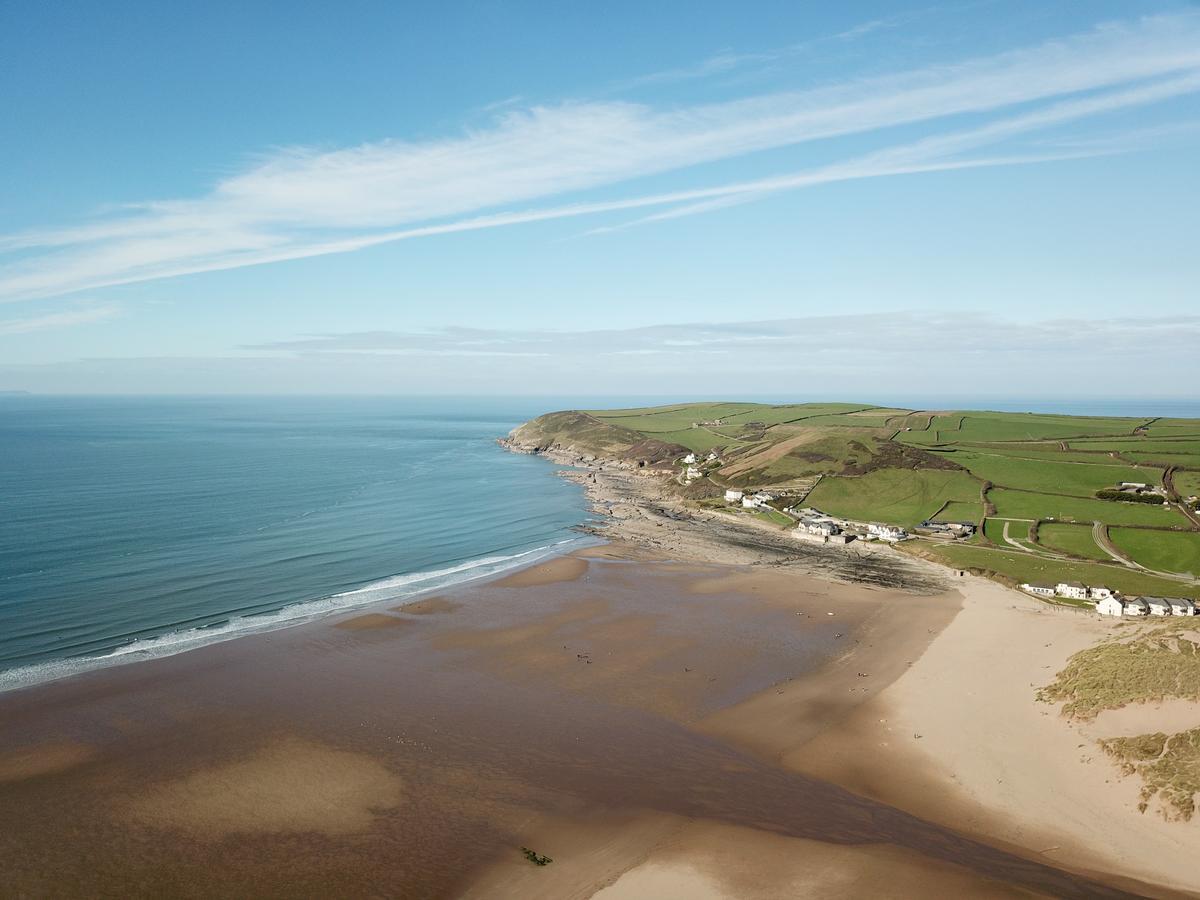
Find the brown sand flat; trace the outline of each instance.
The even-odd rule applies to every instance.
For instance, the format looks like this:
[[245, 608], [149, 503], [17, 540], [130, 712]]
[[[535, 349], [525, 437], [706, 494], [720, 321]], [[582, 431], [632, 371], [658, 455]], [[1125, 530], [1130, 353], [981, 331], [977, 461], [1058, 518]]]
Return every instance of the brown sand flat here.
[[390, 608], [394, 612], [401, 612], [412, 615], [433, 615], [452, 612], [459, 608], [458, 604], [444, 597], [435, 596], [426, 598], [407, 604]]
[[341, 620], [335, 623], [334, 627], [347, 631], [368, 630], [383, 628], [393, 628], [409, 624], [408, 620], [400, 617], [381, 613], [368, 613], [348, 619]]
[[588, 570], [588, 560], [574, 555], [555, 558], [546, 562], [539, 563], [492, 582], [494, 587], [509, 588], [532, 587], [574, 581], [584, 576]]
[[334, 835], [368, 830], [376, 815], [396, 806], [402, 798], [401, 780], [371, 755], [341, 751], [288, 737], [267, 745], [258, 751], [233, 762], [211, 766], [151, 786], [129, 798], [124, 805], [127, 816], [135, 822], [158, 829], [181, 829], [198, 838], [217, 839], [232, 832], [317, 832]]
[[[505, 589], [474, 582], [447, 593], [454, 616], [409, 616], [410, 627], [374, 629], [371, 639], [319, 622], [0, 696], [0, 760], [59, 741], [94, 748], [87, 762], [0, 784], [0, 852], [5, 892], [19, 896], [339, 896], [456, 897], [472, 893], [498, 869], [517, 867], [531, 897], [588, 897], [649, 861], [678, 866], [670, 848], [685, 850], [686, 864], [736, 895], [744, 876], [717, 877], [704, 831], [673, 845], [681, 822], [709, 824], [745, 858], [767, 860], [760, 884], [791, 884], [785, 857], [812, 842], [812, 863], [827, 870], [816, 887], [853, 882], [859, 861], [884, 846], [907, 873], [903, 896], [927, 896], [952, 884], [997, 884], [1064, 898], [1128, 896], [1121, 890], [985, 843], [783, 766], [774, 755], [806, 716], [817, 716], [822, 683], [836, 689], [850, 667], [881, 681], [824, 711], [835, 719], [881, 690], [891, 668], [871, 666], [875, 636], [890, 635], [896, 660], [918, 651], [946, 618], [958, 601], [885, 590], [848, 591], [834, 600], [828, 584], [757, 568], [688, 574], [676, 565], [591, 558], [587, 578]], [[524, 861], [523, 845], [556, 859], [543, 869]], [[799, 690], [797, 709], [756, 702], [789, 694]]]
[[924, 896], [967, 897], [991, 900], [1034, 897], [1036, 893], [977, 875], [952, 863], [919, 858], [890, 845], [834, 846], [805, 839], [765, 836], [726, 826], [698, 823], [689, 825], [654, 850], [645, 862], [622, 874], [614, 883], [594, 895], [595, 900], [647, 900], [651, 898], [690, 900], [773, 900], [780, 897], [808, 897], [826, 900], [856, 900], [868, 897], [911, 897]]
[[0, 754], [0, 782], [24, 780], [67, 770], [89, 760], [95, 753], [94, 748], [83, 744], [67, 742], [49, 742]]

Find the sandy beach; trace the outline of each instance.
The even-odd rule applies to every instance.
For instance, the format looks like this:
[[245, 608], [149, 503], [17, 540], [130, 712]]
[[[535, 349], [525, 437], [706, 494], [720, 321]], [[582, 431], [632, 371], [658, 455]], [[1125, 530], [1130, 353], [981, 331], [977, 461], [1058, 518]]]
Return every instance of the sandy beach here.
[[912, 896], [1183, 896], [1198, 887], [1187, 860], [1194, 831], [1137, 814], [1115, 769], [1032, 694], [1065, 657], [1101, 634], [1094, 618], [1050, 614], [1002, 589], [878, 548], [843, 550], [788, 545], [786, 537], [751, 524], [690, 516], [639, 476], [618, 473], [613, 483], [576, 471], [608, 519], [611, 542], [404, 604], [376, 605], [317, 622], [0, 695], [0, 850], [5, 896], [299, 896], [705, 898]]

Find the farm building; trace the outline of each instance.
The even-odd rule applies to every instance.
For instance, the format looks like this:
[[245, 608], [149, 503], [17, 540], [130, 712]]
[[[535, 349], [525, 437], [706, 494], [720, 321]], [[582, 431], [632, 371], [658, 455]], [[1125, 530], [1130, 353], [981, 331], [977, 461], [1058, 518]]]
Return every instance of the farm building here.
[[1120, 598], [1110, 594], [1106, 597], [1101, 599], [1096, 606], [1096, 610], [1099, 614], [1104, 615], [1120, 616], [1124, 614], [1124, 604]]
[[1056, 585], [1055, 591], [1060, 596], [1074, 599], [1087, 600], [1089, 595], [1087, 587], [1081, 583], [1077, 582], [1063, 582]]
[[925, 521], [918, 528], [935, 534], [944, 534], [954, 538], [969, 538], [975, 533], [976, 527], [974, 522], [951, 521]]
[[687, 465], [695, 464], [697, 460], [695, 453], [689, 453], [682, 458], [681, 462]]
[[1140, 598], [1126, 598], [1123, 602], [1123, 614], [1129, 616], [1143, 616], [1147, 615], [1149, 610], [1148, 605], [1144, 599]]
[[1177, 616], [1192, 616], [1196, 614], [1195, 602], [1187, 598], [1170, 598], [1169, 602], [1171, 609], [1171, 614]]
[[726, 503], [738, 503], [742, 501], [744, 496], [744, 492], [733, 489], [727, 489], [724, 496]]
[[1035, 595], [1048, 598], [1055, 596], [1055, 587], [1049, 584], [1040, 582], [1035, 582], [1031, 583], [1023, 583], [1021, 586], [1022, 590]]
[[1146, 603], [1149, 615], [1158, 616], [1166, 616], [1171, 614], [1171, 606], [1170, 601], [1165, 598], [1152, 596], [1148, 596], [1141, 599]]
[[711, 450], [706, 458], [708, 462], [718, 462], [720, 459], [720, 457], [716, 450]]
[[685, 476], [686, 479], [690, 480], [698, 478], [702, 476], [701, 470], [694, 466], [690, 465], [686, 467]]

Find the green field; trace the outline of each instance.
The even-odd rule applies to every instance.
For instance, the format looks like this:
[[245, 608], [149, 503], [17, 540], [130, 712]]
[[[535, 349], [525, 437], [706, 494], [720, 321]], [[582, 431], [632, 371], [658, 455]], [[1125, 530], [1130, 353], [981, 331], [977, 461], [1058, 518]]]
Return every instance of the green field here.
[[1161, 482], [1161, 471], [1156, 469], [1104, 464], [1111, 461], [1102, 457], [1102, 462], [1091, 464], [1070, 461], [1064, 462], [985, 454], [959, 450], [948, 455], [948, 459], [965, 467], [981, 479], [991, 481], [995, 486], [1092, 498], [1098, 490], [1113, 488], [1120, 481], [1134, 481], [1155, 484]]
[[1200, 532], [1185, 531], [1175, 532], [1127, 528], [1112, 528], [1108, 534], [1114, 544], [1136, 562], [1146, 567], [1160, 571], [1200, 575]]
[[857, 520], [875, 521], [912, 527], [932, 516], [948, 499], [970, 502], [979, 497], [979, 484], [966, 472], [954, 470], [919, 470], [881, 469], [862, 476], [824, 478], [806, 498], [806, 503], [830, 514]]
[[1041, 519], [1058, 519], [1083, 523], [1090, 523], [1097, 520], [1110, 524], [1125, 525], [1146, 525], [1170, 528], [1185, 525], [1186, 521], [1177, 511], [1154, 505], [1100, 500], [995, 488], [989, 492], [989, 497], [996, 506], [997, 515], [1018, 518]]
[[971, 522], [978, 523], [983, 516], [982, 502], [976, 501], [952, 500], [947, 502], [943, 509], [938, 512], [932, 517], [936, 520], [952, 522]]
[[952, 415], [939, 417], [934, 424], [940, 442], [1026, 441], [1053, 438], [1063, 439], [1083, 435], [1111, 435], [1132, 434], [1134, 428], [1144, 420], [1061, 416], [1053, 415], [985, 412], [962, 414], [960, 426]]
[[797, 404], [778, 406], [760, 406], [722, 417], [722, 421], [731, 424], [743, 424], [749, 422], [757, 422], [769, 425], [783, 424], [820, 417], [834, 416], [859, 410], [871, 409], [867, 404], [815, 404]]
[[755, 510], [755, 516], [772, 524], [782, 527], [790, 527], [796, 524], [795, 520], [783, 513], [775, 509], [768, 508]]
[[1176, 471], [1174, 474], [1174, 482], [1176, 489], [1182, 497], [1196, 496], [1200, 496], [1200, 471]]
[[1052, 582], [1077, 580], [1089, 585], [1101, 585], [1135, 595], [1183, 596], [1200, 599], [1200, 584], [1188, 584], [1138, 572], [1122, 565], [1053, 560], [1016, 550], [998, 550], [962, 544], [929, 544], [927, 550], [929, 556], [955, 568], [967, 568], [986, 573], [995, 573], [1016, 581], [1043, 581]]
[[648, 435], [657, 436], [662, 433], [690, 429], [693, 423], [713, 420], [757, 408], [755, 404], [741, 403], [701, 403], [649, 408], [645, 410], [593, 410], [588, 413], [607, 423], [636, 430]]
[[999, 546], [1006, 547], [1012, 546], [1005, 541], [1004, 535], [1005, 525], [1008, 524], [1008, 535], [1012, 540], [1021, 541], [1028, 541], [1031, 523], [1026, 521], [1008, 520], [998, 519], [989, 517], [985, 522], [984, 531], [987, 537]]
[[996, 443], [967, 443], [956, 445], [969, 452], [994, 456], [1018, 457], [1033, 460], [1044, 460], [1048, 462], [1075, 462], [1100, 465], [1128, 465], [1120, 460], [1112, 457], [1109, 452], [1097, 450], [1093, 451], [1076, 447], [1066, 450], [1062, 450], [1059, 442], [1015, 442], [1010, 444]]
[[1097, 546], [1093, 538], [1091, 525], [1072, 525], [1057, 523], [1042, 523], [1038, 529], [1038, 543], [1052, 550], [1059, 551], [1075, 556], [1103, 561], [1111, 560], [1110, 556]]

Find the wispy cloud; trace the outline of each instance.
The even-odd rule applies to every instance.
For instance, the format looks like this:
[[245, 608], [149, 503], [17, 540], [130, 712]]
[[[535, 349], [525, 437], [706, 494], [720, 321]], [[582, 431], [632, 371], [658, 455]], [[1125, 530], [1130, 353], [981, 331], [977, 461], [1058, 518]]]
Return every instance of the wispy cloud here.
[[93, 306], [19, 319], [8, 319], [0, 320], [0, 335], [13, 335], [80, 325], [106, 320], [118, 315], [119, 309], [115, 306]]
[[851, 370], [885, 370], [904, 360], [908, 366], [923, 360], [928, 346], [939, 346], [939, 353], [969, 359], [975, 354], [1036, 356], [1049, 353], [1076, 354], [1127, 350], [1135, 355], [1190, 349], [1200, 337], [1200, 316], [1093, 319], [1059, 319], [1019, 322], [979, 313], [958, 311], [816, 316], [781, 320], [678, 323], [634, 328], [581, 330], [448, 328], [406, 331], [379, 331], [320, 335], [250, 346], [242, 349], [301, 357], [356, 355], [433, 356], [516, 356], [546, 359], [561, 367], [564, 361], [630, 355], [662, 358], [674, 366], [677, 357], [710, 354], [729, 355], [728, 366], [753, 371], [764, 365], [794, 364], [799, 360]]
[[[422, 142], [389, 141], [324, 152], [296, 148], [262, 159], [200, 198], [143, 203], [79, 226], [0, 235], [0, 250], [12, 257], [0, 270], [0, 300], [32, 299], [118, 284], [359, 249], [390, 241], [615, 211], [680, 204], [655, 219], [696, 212], [770, 192], [841, 180], [1078, 157], [1114, 148], [1036, 149], [974, 157], [964, 155], [1030, 132], [1200, 90], [1200, 15], [1190, 14], [1101, 27], [1060, 41], [990, 57], [803, 91], [768, 94], [722, 103], [663, 110], [622, 102], [582, 102], [501, 112], [492, 127], [451, 138]], [[731, 184], [605, 200], [577, 200], [544, 207], [513, 208], [613, 186], [637, 178], [832, 137], [873, 132], [916, 123], [942, 127], [925, 137], [815, 168]], [[1019, 104], [1022, 111], [967, 129], [941, 124], [963, 114], [994, 115]]]
[[852, 42], [871, 34], [890, 29], [937, 11], [940, 7], [930, 7], [865, 21], [837, 32], [821, 35], [767, 50], [741, 52], [728, 49], [722, 50], [696, 63], [649, 73], [624, 80], [612, 86], [611, 91], [627, 91], [649, 86], [671, 84], [726, 75], [740, 69], [771, 66], [809, 56], [824, 47]]
[[[819, 398], [876, 399], [883, 393], [903, 391], [914, 398], [1003, 392], [1009, 396], [1121, 396], [1130, 392], [1129, 371], [1137, 371], [1139, 384], [1162, 384], [1161, 394], [1192, 398], [1189, 387], [1200, 374], [1193, 348], [1200, 342], [1200, 316], [1019, 321], [964, 311], [837, 315], [762, 321], [699, 322], [596, 330], [450, 328], [327, 334], [246, 347], [226, 357], [104, 358], [38, 365], [0, 365], [0, 386], [68, 392], [391, 393], [576, 394], [773, 395]], [[978, 365], [981, 358], [991, 359], [1007, 373], [998, 387], [992, 368]], [[1094, 360], [1106, 355], [1123, 360], [1122, 366], [1096, 367]], [[937, 347], [936, 364], [930, 361], [929, 347]]]

